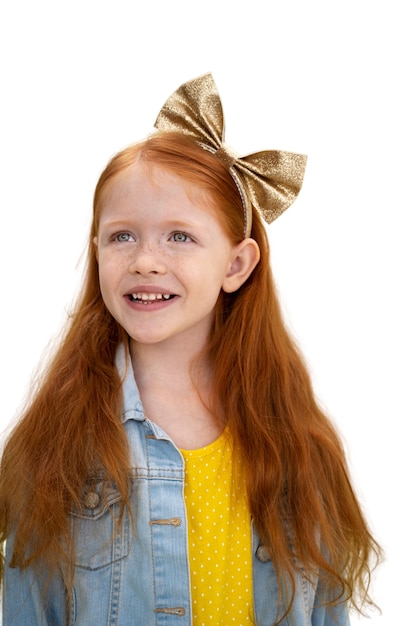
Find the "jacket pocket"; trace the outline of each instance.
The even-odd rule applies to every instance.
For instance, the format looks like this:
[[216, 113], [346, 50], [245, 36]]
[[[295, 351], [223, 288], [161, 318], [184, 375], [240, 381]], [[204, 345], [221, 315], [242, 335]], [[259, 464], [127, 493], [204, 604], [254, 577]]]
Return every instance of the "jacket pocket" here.
[[121, 516], [122, 497], [114, 484], [100, 480], [98, 481], [90, 481], [85, 487], [81, 500], [82, 504], [81, 508], [73, 509], [71, 513], [72, 534], [75, 546], [75, 565], [80, 568], [91, 570], [97, 570], [108, 566], [127, 557], [130, 550], [131, 536], [129, 513], [126, 507]]

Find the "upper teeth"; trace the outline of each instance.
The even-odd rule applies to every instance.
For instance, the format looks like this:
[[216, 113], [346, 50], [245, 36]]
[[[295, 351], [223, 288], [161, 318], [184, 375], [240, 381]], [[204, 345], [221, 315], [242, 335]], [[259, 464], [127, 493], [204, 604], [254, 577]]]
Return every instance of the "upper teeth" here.
[[142, 300], [146, 301], [151, 300], [149, 301], [160, 300], [165, 299], [166, 300], [170, 298], [170, 294], [154, 293], [132, 293], [132, 298], [138, 300]]

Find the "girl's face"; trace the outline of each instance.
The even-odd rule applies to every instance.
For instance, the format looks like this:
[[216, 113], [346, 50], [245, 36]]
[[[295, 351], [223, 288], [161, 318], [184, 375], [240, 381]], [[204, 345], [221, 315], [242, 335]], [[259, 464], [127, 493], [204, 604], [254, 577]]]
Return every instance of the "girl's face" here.
[[214, 308], [221, 290], [236, 291], [248, 275], [243, 273], [245, 241], [235, 247], [224, 232], [213, 210], [209, 208], [209, 198], [203, 191], [157, 166], [139, 163], [116, 176], [105, 192], [95, 244], [97, 252], [100, 286], [105, 306], [136, 344], [153, 344], [170, 341], [174, 347], [202, 349], [206, 341], [212, 324]]

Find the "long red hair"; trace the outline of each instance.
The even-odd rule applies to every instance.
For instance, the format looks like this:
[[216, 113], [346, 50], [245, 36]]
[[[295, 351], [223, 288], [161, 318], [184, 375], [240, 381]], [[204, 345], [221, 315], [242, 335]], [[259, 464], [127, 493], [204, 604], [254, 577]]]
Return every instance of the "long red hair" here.
[[[350, 601], [358, 610], [371, 601], [368, 591], [371, 570], [381, 551], [370, 532], [350, 482], [343, 446], [331, 423], [318, 406], [304, 361], [283, 323], [270, 266], [268, 240], [260, 218], [254, 210], [252, 236], [260, 246], [260, 260], [249, 279], [236, 293], [220, 295], [206, 355], [211, 359], [214, 383], [212, 408], [221, 407], [245, 466], [250, 513], [280, 577], [285, 574], [294, 595], [295, 573], [298, 567], [308, 576], [319, 570], [327, 590], [326, 599]], [[106, 167], [97, 183], [84, 286], [56, 353], [45, 369], [25, 411], [7, 441], [2, 458], [0, 478], [0, 541], [14, 533], [13, 566], [23, 568], [40, 563], [52, 573], [63, 559], [71, 564], [72, 542], [68, 520], [69, 508], [79, 505], [84, 483], [97, 470], [118, 484], [125, 506], [129, 507], [129, 445], [121, 421], [121, 383], [113, 361], [118, 343], [129, 343], [125, 332], [110, 315], [101, 298], [93, 239], [96, 235], [105, 192], [113, 178], [142, 158], [167, 170], [207, 192], [228, 236], [236, 244], [243, 239], [244, 219], [240, 195], [224, 164], [185, 135], [161, 133], [122, 151]]]

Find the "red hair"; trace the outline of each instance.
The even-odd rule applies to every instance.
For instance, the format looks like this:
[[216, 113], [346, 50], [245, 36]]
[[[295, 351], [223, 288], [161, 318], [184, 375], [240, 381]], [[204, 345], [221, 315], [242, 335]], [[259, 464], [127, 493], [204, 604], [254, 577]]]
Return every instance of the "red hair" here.
[[[221, 293], [206, 354], [212, 362], [214, 384], [212, 409], [221, 406], [245, 467], [250, 513], [280, 577], [286, 573], [294, 596], [295, 571], [302, 568], [307, 577], [319, 571], [327, 590], [326, 598], [350, 600], [357, 609], [372, 601], [367, 593], [372, 565], [379, 560], [380, 549], [370, 532], [349, 479], [343, 447], [333, 426], [317, 405], [304, 361], [283, 323], [270, 266], [268, 239], [258, 214], [254, 211], [251, 235], [260, 246], [260, 260], [246, 283], [234, 294]], [[94, 245], [102, 204], [112, 179], [141, 159], [163, 168], [207, 192], [228, 236], [236, 244], [243, 238], [244, 216], [239, 193], [224, 164], [185, 135], [162, 133], [122, 151], [111, 160], [97, 183], [84, 287], [61, 342], [23, 416], [9, 438], [3, 454], [0, 478], [0, 540], [6, 539], [13, 530], [15, 537], [12, 566], [24, 567], [41, 562], [52, 572], [62, 559], [71, 559], [72, 544], [68, 519], [69, 507], [78, 505], [85, 480], [98, 470], [117, 484], [126, 507], [129, 503], [129, 448], [121, 421], [121, 383], [113, 361], [117, 345], [122, 341], [127, 349], [127, 334], [108, 313], [100, 293]]]

